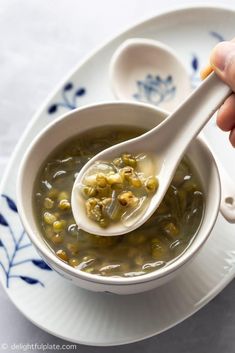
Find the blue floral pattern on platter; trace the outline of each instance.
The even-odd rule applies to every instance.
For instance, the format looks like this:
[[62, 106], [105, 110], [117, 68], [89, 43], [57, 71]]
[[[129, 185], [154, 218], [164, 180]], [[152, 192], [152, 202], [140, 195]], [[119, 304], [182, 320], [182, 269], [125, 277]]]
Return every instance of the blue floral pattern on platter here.
[[[191, 56], [191, 65], [190, 63], [191, 71], [191, 84], [192, 88], [196, 88], [199, 84], [201, 82], [200, 73], [200, 63], [198, 55], [197, 56], [194, 52]], [[219, 33], [215, 31], [210, 31], [209, 34], [212, 37], [218, 42], [224, 41], [225, 40], [223, 36]]]
[[[6, 247], [3, 237], [0, 238], [0, 253], [1, 255], [0, 268], [3, 272], [5, 276], [6, 283], [6, 287], [9, 288], [12, 279], [19, 279], [30, 285], [34, 285], [38, 284], [44, 287], [44, 283], [37, 278], [16, 273], [12, 269], [17, 268], [26, 263], [29, 263], [41, 270], [51, 271], [51, 269], [42, 259], [34, 258], [25, 258], [22, 260], [17, 260], [18, 255], [22, 250], [27, 248], [32, 245], [29, 241], [24, 229], [22, 228], [18, 234], [15, 234], [11, 225], [6, 216], [0, 213], [0, 227], [3, 227], [8, 230], [8, 233], [11, 238], [12, 248], [10, 251], [10, 246]], [[14, 201], [8, 196], [3, 194], [1, 198], [5, 199], [6, 205], [9, 210], [18, 217], [18, 212], [17, 207]], [[5, 255], [5, 260], [3, 263], [4, 257]]]
[[68, 82], [62, 89], [61, 93], [62, 99], [61, 101], [51, 104], [48, 108], [48, 113], [51, 114], [57, 112], [60, 107], [63, 107], [71, 110], [77, 108], [77, 100], [86, 94], [86, 89], [83, 87], [75, 88], [73, 83], [72, 82]]
[[137, 86], [137, 92], [133, 96], [136, 100], [144, 102], [148, 102], [152, 104], [157, 105], [170, 100], [175, 96], [176, 91], [176, 87], [174, 83], [171, 75], [169, 75], [165, 78], [163, 78], [158, 75], [147, 74], [145, 78], [136, 82]]

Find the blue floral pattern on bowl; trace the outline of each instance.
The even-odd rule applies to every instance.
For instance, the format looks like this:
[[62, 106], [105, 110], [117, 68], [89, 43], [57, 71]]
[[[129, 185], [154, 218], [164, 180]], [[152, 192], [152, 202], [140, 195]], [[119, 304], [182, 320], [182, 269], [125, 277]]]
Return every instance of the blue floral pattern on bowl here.
[[[17, 259], [22, 250], [32, 246], [26, 234], [24, 229], [22, 228], [20, 232], [15, 233], [11, 224], [6, 215], [0, 214], [0, 230], [3, 226], [8, 233], [11, 239], [11, 250], [10, 246], [6, 247], [3, 236], [0, 239], [0, 260], [0, 268], [3, 272], [6, 280], [6, 287], [9, 288], [12, 279], [19, 279], [30, 285], [34, 285], [38, 284], [44, 287], [43, 282], [37, 278], [22, 274], [13, 270], [26, 263], [30, 263], [34, 266], [41, 270], [51, 271], [51, 269], [42, 259], [34, 258], [23, 258]], [[15, 203], [10, 197], [6, 195], [2, 195], [3, 200], [5, 198], [6, 206], [17, 218], [18, 216], [18, 212], [17, 207]], [[9, 245], [9, 239], [8, 242]]]
[[159, 75], [147, 74], [145, 78], [136, 82], [137, 88], [137, 92], [133, 96], [136, 100], [144, 102], [148, 102], [152, 104], [157, 105], [170, 100], [175, 96], [176, 91], [176, 87], [174, 83], [171, 75], [169, 75], [165, 78], [160, 77]]
[[69, 109], [73, 109], [77, 108], [78, 104], [77, 103], [78, 99], [85, 95], [87, 90], [83, 87], [81, 87], [75, 88], [73, 82], [69, 82], [62, 88], [61, 93], [61, 101], [51, 104], [48, 108], [48, 113], [51, 114], [57, 112], [60, 107], [63, 107]]

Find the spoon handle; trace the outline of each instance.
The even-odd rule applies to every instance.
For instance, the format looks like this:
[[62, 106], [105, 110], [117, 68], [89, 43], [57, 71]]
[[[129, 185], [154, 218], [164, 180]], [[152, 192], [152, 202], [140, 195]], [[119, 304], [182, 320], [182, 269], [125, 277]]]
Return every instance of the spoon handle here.
[[[165, 141], [168, 141], [170, 153], [172, 148], [180, 153], [179, 159], [181, 158], [185, 150], [191, 141], [200, 131], [216, 111], [223, 103], [227, 97], [231, 94], [231, 90], [225, 83], [221, 81], [215, 73], [212, 73], [205, 79], [197, 89], [193, 91], [191, 95], [180, 105], [176, 111], [172, 114], [162, 123], [162, 128], [165, 124], [164, 134]], [[175, 134], [171, 134], [173, 130]], [[174, 140], [172, 142], [172, 135]]]

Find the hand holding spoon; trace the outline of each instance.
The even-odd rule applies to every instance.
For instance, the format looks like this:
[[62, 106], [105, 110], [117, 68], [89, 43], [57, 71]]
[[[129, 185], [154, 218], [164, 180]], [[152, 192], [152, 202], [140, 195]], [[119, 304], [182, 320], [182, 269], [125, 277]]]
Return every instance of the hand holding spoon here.
[[[167, 118], [167, 119], [155, 128], [136, 138], [116, 145], [103, 151], [90, 160], [81, 170], [76, 178], [72, 192], [72, 208], [75, 220], [80, 228], [90, 233], [100, 235], [111, 236], [125, 234], [139, 227], [148, 220], [158, 207], [162, 200], [169, 186], [178, 165], [185, 151], [192, 140], [201, 130], [218, 108], [222, 105], [224, 101], [231, 93], [231, 89], [224, 83], [213, 73]], [[134, 218], [132, 224], [128, 226], [120, 222], [114, 223], [104, 230], [97, 223], [90, 220], [87, 216], [84, 205], [84, 200], [78, 187], [81, 183], [85, 174], [92, 165], [98, 161], [110, 161], [126, 152], [136, 155], [142, 153], [156, 155], [156, 162], [154, 166], [155, 174], [159, 180], [159, 187], [156, 193], [152, 197], [145, 211]]]

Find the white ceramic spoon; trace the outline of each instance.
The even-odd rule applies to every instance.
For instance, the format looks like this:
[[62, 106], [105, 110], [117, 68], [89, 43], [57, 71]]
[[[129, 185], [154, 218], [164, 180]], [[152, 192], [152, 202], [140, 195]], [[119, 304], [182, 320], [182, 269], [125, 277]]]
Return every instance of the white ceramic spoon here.
[[[231, 93], [230, 87], [223, 83], [213, 72], [167, 119], [155, 128], [136, 138], [113, 146], [101, 152], [94, 157], [82, 168], [77, 177], [72, 192], [72, 206], [75, 219], [80, 228], [90, 233], [108, 236], [118, 235], [127, 233], [139, 227], [148, 220], [157, 208], [162, 200], [169, 186], [178, 165], [186, 149], [191, 141], [201, 130], [218, 108], [222, 105], [224, 101]], [[99, 225], [88, 218], [84, 209], [84, 202], [79, 188], [85, 175], [90, 167], [95, 163], [99, 161], [110, 161], [126, 152], [136, 155], [142, 153], [156, 156], [156, 163], [154, 163], [155, 174], [159, 180], [159, 187], [157, 191], [151, 198], [149, 203], [143, 212], [132, 218], [132, 223], [127, 226], [121, 222], [114, 223], [104, 230]]]
[[113, 55], [110, 62], [109, 73], [110, 81], [113, 92], [116, 98], [122, 100], [131, 100], [149, 103], [165, 109], [172, 112], [182, 102], [182, 98], [187, 97], [191, 91], [191, 84], [188, 72], [183, 64], [171, 48], [164, 44], [155, 40], [140, 38], [132, 38], [123, 42], [118, 48]]
[[[109, 70], [111, 85], [114, 94], [116, 98], [121, 100], [142, 101], [161, 107], [171, 112], [188, 96], [191, 91], [190, 79], [187, 71], [175, 52], [168, 46], [158, 41], [149, 39], [139, 38], [132, 38], [123, 42], [114, 53], [110, 62], [110, 66]], [[215, 155], [221, 179], [221, 205], [220, 210], [225, 219], [232, 223], [235, 223], [235, 184]], [[170, 75], [172, 82], [167, 85], [162, 84]], [[174, 88], [173, 94], [169, 94], [169, 90]], [[147, 79], [150, 74], [152, 79]], [[155, 79], [159, 76], [159, 82]]]

